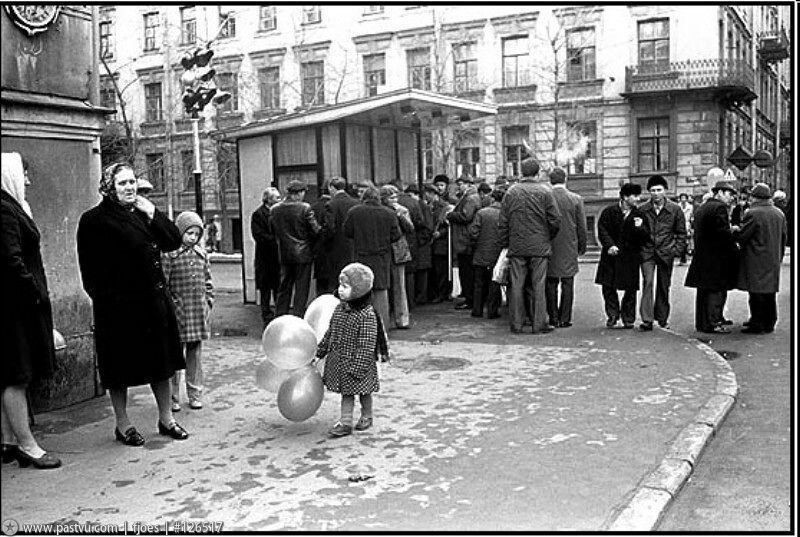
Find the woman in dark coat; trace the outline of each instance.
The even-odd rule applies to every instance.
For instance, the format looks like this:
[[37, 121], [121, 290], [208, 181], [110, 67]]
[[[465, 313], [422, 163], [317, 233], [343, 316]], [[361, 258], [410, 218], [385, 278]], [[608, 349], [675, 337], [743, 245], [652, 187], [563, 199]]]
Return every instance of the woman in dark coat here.
[[16, 459], [22, 467], [32, 464], [38, 469], [57, 468], [62, 462], [43, 450], [32, 435], [30, 428], [26, 392], [27, 385], [34, 379], [48, 376], [53, 372], [55, 361], [52, 314], [46, 278], [40, 251], [40, 235], [25, 197], [26, 179], [21, 157], [18, 153], [2, 153], [2, 240], [0, 247], [3, 271], [2, 318], [2, 463]]
[[277, 241], [271, 230], [269, 222], [270, 208], [281, 200], [279, 189], [269, 186], [262, 195], [262, 205], [251, 215], [251, 231], [256, 245], [255, 250], [255, 284], [260, 293], [260, 304], [262, 320], [265, 327], [275, 316], [274, 312], [270, 306], [273, 299], [277, 304], [277, 294], [280, 281], [280, 269], [278, 247]]
[[[594, 283], [601, 284], [607, 318], [606, 326], [610, 328], [615, 326], [621, 315], [625, 328], [632, 328], [635, 321], [636, 294], [639, 288], [639, 268], [641, 261], [641, 248], [649, 236], [647, 222], [637, 208], [642, 186], [630, 183], [622, 185], [620, 192], [620, 199], [618, 203], [605, 208], [601, 213], [598, 222], [598, 234], [602, 249]], [[620, 306], [617, 290], [624, 290], [622, 302]]]
[[181, 246], [181, 236], [176, 226], [148, 200], [137, 194], [135, 172], [126, 164], [114, 164], [106, 169], [100, 188], [103, 200], [80, 217], [77, 234], [77, 247], [83, 286], [93, 303], [95, 328], [94, 333], [101, 382], [109, 391], [116, 418], [115, 438], [126, 445], [141, 446], [145, 439], [130, 423], [127, 413], [127, 387], [150, 384], [159, 409], [158, 429], [160, 434], [183, 440], [189, 435], [174, 419], [170, 406], [170, 379], [176, 371], [185, 368], [175, 312], [167, 290], [161, 263], [161, 253], [175, 250]]

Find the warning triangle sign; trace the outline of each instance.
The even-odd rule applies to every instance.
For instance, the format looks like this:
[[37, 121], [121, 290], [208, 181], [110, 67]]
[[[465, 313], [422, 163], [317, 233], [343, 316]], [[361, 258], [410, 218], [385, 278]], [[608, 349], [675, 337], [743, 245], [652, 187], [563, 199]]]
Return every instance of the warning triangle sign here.
[[736, 176], [731, 169], [732, 168], [728, 168], [725, 173], [724, 176], [724, 180], [726, 181], [730, 181], [734, 182], [738, 180]]

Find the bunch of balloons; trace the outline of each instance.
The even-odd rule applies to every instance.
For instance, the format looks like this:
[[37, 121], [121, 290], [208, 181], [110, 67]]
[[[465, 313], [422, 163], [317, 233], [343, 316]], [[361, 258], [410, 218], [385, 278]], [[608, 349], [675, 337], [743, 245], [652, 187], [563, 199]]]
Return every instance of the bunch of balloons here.
[[262, 347], [266, 359], [256, 367], [256, 385], [278, 394], [278, 410], [286, 418], [292, 421], [301, 422], [313, 416], [321, 405], [324, 393], [324, 388], [321, 375], [322, 367], [318, 370], [310, 364], [314, 358], [318, 342], [321, 341], [327, 331], [334, 310], [339, 301], [335, 296], [329, 294], [319, 296], [309, 306], [303, 319], [292, 315], [284, 315], [275, 319], [266, 327], [262, 336]]

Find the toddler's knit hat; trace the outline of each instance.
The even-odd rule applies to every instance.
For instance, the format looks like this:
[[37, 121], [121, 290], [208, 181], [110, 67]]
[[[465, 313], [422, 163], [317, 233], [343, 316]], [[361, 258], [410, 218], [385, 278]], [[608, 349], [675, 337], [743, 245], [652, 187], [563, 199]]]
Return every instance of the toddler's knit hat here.
[[202, 232], [203, 226], [203, 222], [199, 215], [192, 211], [184, 211], [178, 215], [175, 221], [175, 224], [182, 236], [190, 227], [198, 226]]
[[353, 299], [362, 297], [371, 291], [373, 286], [374, 275], [371, 269], [366, 265], [359, 263], [350, 263], [342, 269], [340, 274], [346, 278], [352, 289], [352, 297]]

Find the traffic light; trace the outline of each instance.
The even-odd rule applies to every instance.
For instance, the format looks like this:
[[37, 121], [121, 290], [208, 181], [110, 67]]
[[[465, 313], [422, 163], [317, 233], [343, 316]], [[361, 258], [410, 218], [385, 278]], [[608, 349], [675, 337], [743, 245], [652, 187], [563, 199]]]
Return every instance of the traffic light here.
[[181, 81], [185, 89], [182, 98], [186, 112], [194, 117], [198, 114], [211, 102], [218, 106], [231, 98], [230, 92], [218, 91], [213, 80], [216, 73], [209, 65], [214, 53], [210, 48], [197, 48], [190, 54], [185, 55], [180, 61], [185, 70], [181, 77]]

